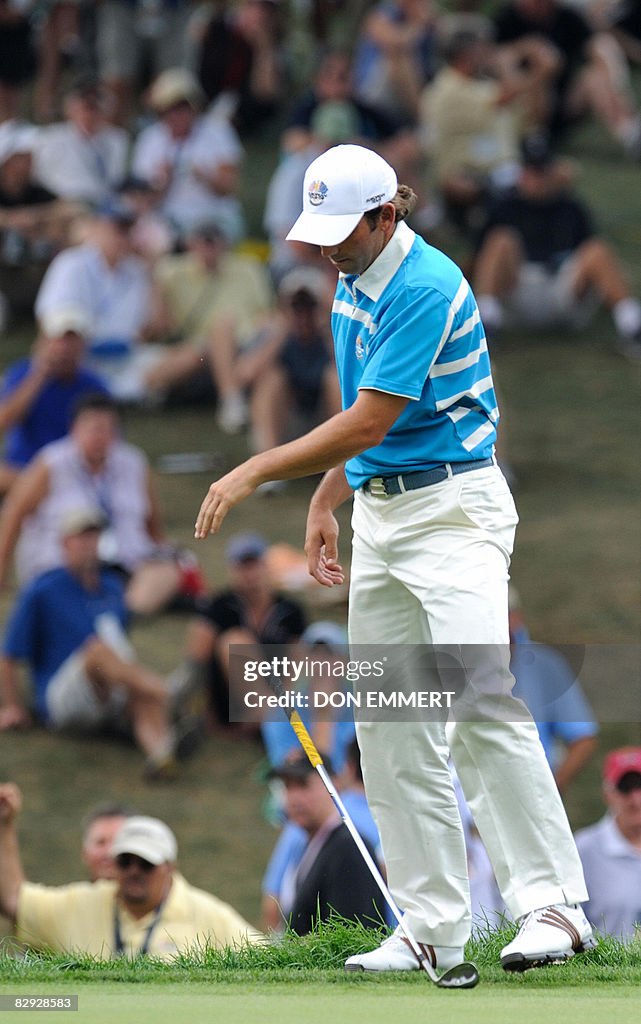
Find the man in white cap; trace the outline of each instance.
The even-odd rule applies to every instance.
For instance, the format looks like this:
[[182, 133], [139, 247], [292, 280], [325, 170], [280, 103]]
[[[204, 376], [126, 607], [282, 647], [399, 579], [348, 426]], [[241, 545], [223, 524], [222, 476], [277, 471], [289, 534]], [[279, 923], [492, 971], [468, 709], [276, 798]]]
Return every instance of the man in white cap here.
[[22, 800], [19, 788], [11, 783], [0, 784], [0, 911], [15, 925], [17, 938], [29, 947], [87, 954], [105, 959], [123, 955], [132, 958], [144, 954], [169, 959], [178, 953], [209, 946], [220, 949], [258, 940], [260, 936], [232, 907], [209, 894], [188, 884], [176, 869], [177, 843], [172, 830], [159, 819], [142, 816], [130, 816], [116, 835], [112, 848], [116, 879], [72, 883], [58, 888], [29, 883], [24, 876], [18, 850], [16, 819], [21, 809]]
[[[310, 572], [324, 586], [344, 581], [337, 554], [338, 526], [333, 510], [354, 496], [349, 632], [354, 645], [392, 644], [405, 655], [418, 646], [454, 649], [472, 696], [479, 685], [485, 699], [482, 717], [473, 706], [464, 721], [452, 722], [447, 737], [442, 716], [399, 721], [357, 721], [367, 797], [378, 826], [392, 894], [405, 912], [404, 922], [438, 971], [460, 964], [470, 932], [469, 890], [463, 834], [448, 766], [450, 750], [507, 905], [520, 924], [516, 938], [500, 954], [506, 970], [518, 970], [568, 958], [593, 944], [591, 928], [578, 904], [587, 897], [582, 870], [567, 819], [532, 720], [524, 721], [524, 707], [510, 696], [507, 574], [518, 515], [493, 453], [498, 413], [484, 331], [470, 286], [454, 263], [419, 237], [404, 223], [416, 200], [411, 188], [398, 184], [394, 169], [370, 149], [349, 145], [332, 148], [311, 163], [305, 178], [302, 212], [288, 237], [316, 244], [340, 273], [331, 318], [344, 411], [294, 442], [256, 455], [211, 485], [198, 514], [194, 535], [201, 539], [218, 530], [227, 512], [266, 480], [292, 478], [328, 470], [312, 499], [305, 540]], [[349, 958], [345, 967], [356, 970], [416, 970], [419, 961], [399, 929], [377, 951]], [[382, 687], [399, 690], [389, 670]], [[444, 688], [437, 673], [432, 686]]]
[[43, 318], [40, 331], [30, 354], [10, 366], [4, 374], [0, 388], [0, 429], [5, 436], [4, 457], [0, 465], [0, 494], [6, 493], [18, 474], [44, 445], [62, 438], [68, 433], [75, 404], [81, 398], [90, 394], [108, 394], [107, 387], [99, 376], [84, 366], [86, 337], [91, 334], [91, 324], [87, 312], [79, 306], [63, 306], [52, 310]]

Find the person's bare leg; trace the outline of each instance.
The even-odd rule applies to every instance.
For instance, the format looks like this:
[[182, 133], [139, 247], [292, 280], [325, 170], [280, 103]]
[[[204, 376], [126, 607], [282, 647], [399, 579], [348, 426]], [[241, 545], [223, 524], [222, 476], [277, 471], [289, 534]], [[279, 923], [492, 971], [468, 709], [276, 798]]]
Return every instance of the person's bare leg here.
[[611, 309], [619, 302], [630, 296], [630, 288], [622, 268], [611, 247], [601, 239], [595, 238], [585, 242], [575, 251], [574, 258], [576, 265], [575, 292], [579, 297], [590, 289], [594, 289], [607, 307]]
[[137, 568], [129, 582], [126, 593], [126, 602], [129, 609], [136, 614], [146, 616], [153, 615], [165, 608], [178, 593], [180, 582], [180, 570], [175, 561], [153, 560], [143, 563]]
[[135, 737], [140, 747], [147, 756], [154, 758], [170, 754], [173, 744], [173, 733], [169, 723], [168, 705], [169, 697], [166, 683], [160, 675], [137, 662], [129, 662], [120, 657], [112, 648], [97, 638], [92, 638], [86, 645], [84, 655], [84, 668], [99, 698], [104, 700], [111, 689], [121, 687], [127, 691]]
[[477, 295], [491, 295], [501, 299], [515, 287], [523, 258], [523, 249], [518, 234], [509, 228], [498, 227], [489, 232], [477, 257], [475, 271], [475, 291]]
[[146, 389], [153, 393], [162, 395], [173, 386], [188, 380], [198, 371], [204, 359], [202, 352], [188, 341], [172, 346], [158, 363], [149, 370], [146, 376]]
[[[233, 647], [242, 646], [244, 656], [252, 660], [261, 661], [264, 657], [263, 651], [254, 634], [251, 630], [240, 627], [229, 629], [219, 637], [218, 649], [219, 659], [227, 680], [230, 698], [235, 697], [234, 703], [240, 707], [248, 686], [239, 677], [237, 672], [232, 671], [232, 663]], [[252, 713], [252, 720], [248, 722], [240, 722], [237, 726], [238, 733], [243, 736], [254, 737], [259, 733], [259, 720], [263, 713], [260, 709], [254, 709]], [[251, 684], [251, 689], [263, 696], [268, 696], [272, 693], [269, 688], [261, 678]]]
[[575, 82], [568, 99], [570, 113], [580, 114], [586, 111], [591, 113], [603, 124], [607, 131], [626, 147], [631, 149], [641, 141], [641, 124], [633, 96], [625, 57], [617, 41], [609, 34], [601, 33], [593, 38], [590, 47], [590, 60]]
[[322, 405], [327, 419], [341, 412], [342, 408], [342, 403], [338, 379], [335, 366], [327, 366], [323, 374], [322, 389], [321, 393], [322, 397]]
[[268, 450], [282, 443], [288, 414], [291, 403], [291, 397], [285, 374], [281, 367], [271, 366], [256, 380], [252, 393], [250, 412], [254, 450], [259, 452]]

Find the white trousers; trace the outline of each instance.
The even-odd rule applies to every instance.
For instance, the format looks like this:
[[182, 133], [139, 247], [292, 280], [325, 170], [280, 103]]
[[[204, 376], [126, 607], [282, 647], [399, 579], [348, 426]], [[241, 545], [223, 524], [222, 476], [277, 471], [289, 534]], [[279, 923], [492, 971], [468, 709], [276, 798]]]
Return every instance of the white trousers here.
[[[464, 838], [448, 765], [450, 751], [508, 909], [515, 917], [551, 903], [573, 903], [588, 899], [582, 870], [569, 824], [533, 721], [524, 719], [523, 704], [508, 696], [507, 709], [513, 702], [515, 722], [506, 722], [506, 697], [498, 702], [495, 720], [491, 711], [481, 720], [449, 722], [433, 720], [393, 721], [358, 721], [357, 729], [368, 801], [380, 832], [390, 888], [417, 939], [444, 946], [462, 946], [469, 936], [471, 921]], [[452, 477], [439, 484], [387, 498], [356, 492], [354, 506], [349, 628], [351, 645], [385, 644], [490, 645], [501, 653], [495, 670], [505, 677], [497, 689], [510, 687], [507, 606], [508, 571], [517, 517], [510, 491], [499, 469], [494, 466]]]

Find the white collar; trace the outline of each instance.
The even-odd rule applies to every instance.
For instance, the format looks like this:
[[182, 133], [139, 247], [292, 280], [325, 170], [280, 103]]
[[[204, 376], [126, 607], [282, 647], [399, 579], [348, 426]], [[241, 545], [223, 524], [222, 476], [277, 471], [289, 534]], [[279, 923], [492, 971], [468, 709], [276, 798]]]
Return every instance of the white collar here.
[[[374, 301], [378, 300], [387, 285], [397, 271], [413, 245], [416, 235], [404, 222], [399, 222], [390, 240], [373, 263], [356, 279], [353, 286]], [[347, 276], [341, 273], [341, 277]]]
[[602, 820], [603, 837], [604, 839], [603, 846], [604, 852], [611, 856], [618, 857], [623, 857], [640, 856], [638, 849], [631, 843], [629, 842], [621, 832], [612, 814], [608, 812]]

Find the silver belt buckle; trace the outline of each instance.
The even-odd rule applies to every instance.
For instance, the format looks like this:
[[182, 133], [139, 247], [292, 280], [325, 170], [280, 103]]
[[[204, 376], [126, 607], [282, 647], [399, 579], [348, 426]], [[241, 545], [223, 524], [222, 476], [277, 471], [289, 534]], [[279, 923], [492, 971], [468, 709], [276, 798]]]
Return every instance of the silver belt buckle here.
[[385, 488], [385, 480], [381, 477], [370, 478], [368, 485], [369, 493], [377, 497], [384, 498], [389, 496]]

